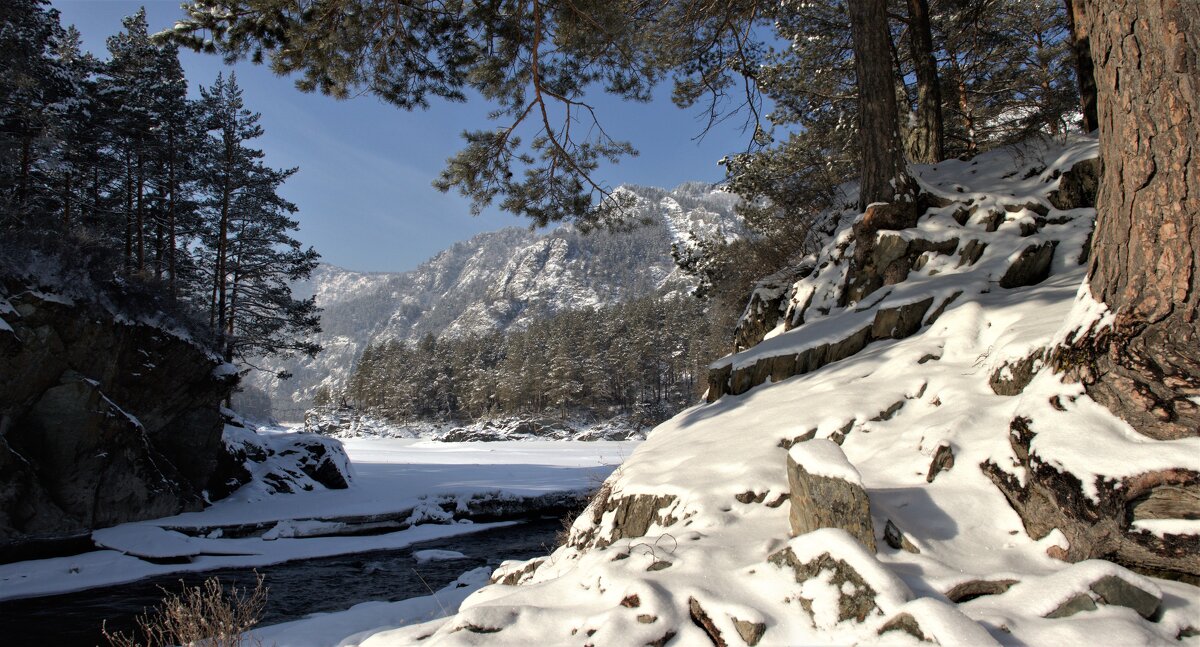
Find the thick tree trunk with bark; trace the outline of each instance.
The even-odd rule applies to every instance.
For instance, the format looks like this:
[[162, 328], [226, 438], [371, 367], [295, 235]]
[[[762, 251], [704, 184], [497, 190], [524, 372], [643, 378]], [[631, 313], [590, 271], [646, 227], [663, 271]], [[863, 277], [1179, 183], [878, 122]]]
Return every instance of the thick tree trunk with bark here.
[[1095, 131], [1098, 127], [1097, 104], [1097, 90], [1086, 22], [1082, 12], [1082, 3], [1087, 0], [1064, 0], [1071, 44], [1074, 54], [1083, 130], [1088, 133]]
[[914, 163], [935, 163], [944, 160], [942, 97], [936, 59], [934, 53], [928, 5], [928, 0], [908, 0], [910, 54], [913, 60], [917, 86], [917, 120], [912, 149]]
[[1097, 202], [1098, 214], [1091, 255], [1090, 293], [1117, 315], [1113, 328], [1076, 343], [1094, 358], [1080, 376], [1090, 395], [1149, 437], [1164, 439], [1200, 435], [1200, 73], [1200, 4], [1193, 0], [1075, 0], [1083, 32], [1090, 40], [1099, 98], [1098, 111], [1103, 173]]
[[899, 133], [895, 92], [895, 78], [890, 51], [890, 36], [888, 28], [886, 0], [850, 0], [849, 7], [857, 75], [861, 173], [860, 208], [875, 202], [894, 202], [898, 199], [912, 201], [913, 183], [907, 174], [902, 141]]

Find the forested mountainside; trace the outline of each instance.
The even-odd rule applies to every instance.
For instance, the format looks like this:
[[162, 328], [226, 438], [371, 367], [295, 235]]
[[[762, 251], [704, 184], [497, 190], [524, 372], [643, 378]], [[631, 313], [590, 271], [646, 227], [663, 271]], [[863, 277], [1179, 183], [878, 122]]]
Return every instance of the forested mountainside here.
[[[316, 357], [265, 363], [269, 370], [246, 376], [247, 391], [240, 400], [241, 408], [255, 414], [257, 391], [266, 393], [274, 414], [282, 419], [299, 419], [320, 385], [336, 391], [347, 385], [354, 365], [369, 344], [391, 340], [415, 343], [428, 335], [449, 339], [475, 338], [492, 333], [523, 330], [536, 322], [564, 312], [612, 305], [654, 295], [689, 296], [696, 279], [678, 271], [672, 258], [672, 244], [688, 246], [699, 240], [734, 239], [745, 232], [734, 211], [737, 197], [706, 184], [688, 183], [671, 190], [625, 185], [616, 193], [633, 198], [632, 214], [643, 224], [625, 231], [583, 233], [569, 224], [543, 233], [514, 228], [482, 234], [449, 248], [412, 271], [400, 273], [359, 273], [328, 265], [319, 266], [310, 280], [292, 287], [298, 297], [314, 296], [322, 312], [322, 332], [315, 340], [326, 349]], [[290, 371], [292, 379], [277, 380], [274, 371]]]

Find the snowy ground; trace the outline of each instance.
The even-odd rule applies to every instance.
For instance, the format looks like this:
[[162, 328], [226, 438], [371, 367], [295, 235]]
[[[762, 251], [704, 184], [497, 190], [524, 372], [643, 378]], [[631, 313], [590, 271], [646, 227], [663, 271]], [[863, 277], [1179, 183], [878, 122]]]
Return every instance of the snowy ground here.
[[[932, 254], [901, 283], [885, 287], [860, 303], [836, 306], [849, 252], [848, 221], [821, 254], [822, 270], [796, 284], [797, 301], [829, 306], [797, 329], [773, 331], [766, 343], [722, 362], [735, 368], [842, 339], [877, 311], [933, 295], [946, 309], [906, 339], [880, 341], [823, 368], [690, 409], [658, 427], [609, 481], [608, 506], [587, 509], [575, 522], [569, 544], [546, 557], [500, 567], [505, 582], [484, 586], [463, 600], [455, 615], [418, 624], [429, 606], [362, 617], [334, 614], [276, 629], [280, 644], [363, 645], [680, 645], [920, 644], [904, 626], [941, 645], [1113, 645], [1200, 644], [1200, 589], [1181, 582], [1148, 578], [1108, 561], [1061, 562], [1062, 532], [1034, 539], [980, 464], [1014, 465], [1008, 423], [1021, 412], [1052, 419], [1036, 408], [1060, 395], [1059, 430], [1047, 432], [1038, 451], [1089, 476], [1117, 476], [1170, 466], [1200, 472], [1200, 440], [1149, 442], [1051, 373], [1041, 372], [1020, 396], [997, 395], [989, 386], [989, 376], [1005, 373], [1007, 363], [1053, 344], [1064, 327], [1086, 320], [1072, 309], [1089, 307], [1080, 260], [1094, 211], [1050, 209], [1047, 200], [1057, 171], [1095, 154], [1095, 142], [1083, 138], [1062, 149], [999, 151], [969, 162], [951, 161], [917, 170], [928, 189], [958, 201], [899, 234], [936, 242], [956, 238], [960, 253], [974, 240], [987, 246], [972, 262], [962, 254]], [[841, 445], [832, 470], [865, 486], [879, 552], [873, 553], [840, 528], [790, 536], [786, 446], [813, 438]], [[1048, 279], [1030, 287], [1000, 288], [999, 279], [1025, 248], [1048, 240], [1057, 246]], [[1151, 599], [1157, 612], [1141, 614], [1096, 592], [1114, 581]], [[640, 503], [653, 502], [649, 525], [627, 535], [629, 514]], [[956, 460], [950, 469], [930, 478], [930, 462], [941, 446], [952, 448]], [[892, 547], [882, 536], [889, 521], [903, 534], [904, 547]], [[969, 198], [978, 212], [960, 222], [955, 213]], [[845, 606], [851, 598], [871, 601], [859, 615]], [[964, 585], [989, 589], [976, 597], [954, 593]], [[1179, 519], [1177, 532], [1196, 533], [1195, 525]], [[800, 565], [823, 564], [801, 578]], [[1048, 212], [1041, 221], [1029, 204]]]
[[[594, 489], [638, 444], [634, 442], [575, 442], [447, 443], [410, 439], [357, 439], [344, 442], [352, 462], [353, 476], [349, 489], [267, 495], [253, 483], [203, 511], [98, 530], [92, 537], [99, 544], [111, 548], [73, 556], [0, 565], [0, 599], [29, 597], [122, 583], [173, 572], [261, 566], [285, 561], [374, 550], [402, 548], [418, 542], [497, 527], [496, 523], [454, 523], [439, 505], [449, 499], [461, 503], [482, 498], [513, 500], [556, 493]], [[341, 518], [394, 515], [403, 514], [411, 528], [369, 536], [322, 536], [336, 531]], [[265, 528], [253, 536], [229, 538], [219, 528], [251, 523]], [[165, 558], [190, 560], [180, 564], [153, 563], [141, 557], [159, 560]]]

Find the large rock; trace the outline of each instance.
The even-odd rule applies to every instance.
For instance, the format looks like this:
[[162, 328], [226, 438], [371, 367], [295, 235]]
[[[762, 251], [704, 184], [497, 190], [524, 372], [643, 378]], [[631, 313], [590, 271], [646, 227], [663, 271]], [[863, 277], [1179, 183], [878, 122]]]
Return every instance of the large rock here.
[[927, 253], [942, 255], [954, 254], [959, 245], [959, 238], [937, 241], [906, 237], [896, 233], [877, 233], [878, 240], [866, 245], [860, 238], [855, 252], [869, 248], [870, 254], [860, 262], [861, 253], [855, 253], [856, 264], [843, 298], [848, 302], [858, 302], [881, 287], [902, 282], [910, 272], [921, 268], [928, 257]]
[[607, 484], [597, 492], [572, 529], [567, 540], [568, 545], [582, 550], [606, 547], [622, 539], [642, 537], [654, 526], [663, 527], [671, 526], [679, 520], [671, 514], [678, 499], [672, 495], [614, 495]]
[[1048, 241], [1043, 243], [1030, 245], [1023, 249], [999, 280], [1000, 287], [1008, 289], [1033, 285], [1041, 282], [1049, 276], [1057, 241]]
[[1056, 209], [1065, 210], [1077, 208], [1095, 207], [1098, 190], [1101, 162], [1100, 158], [1090, 158], [1076, 163], [1067, 171], [1060, 176], [1058, 187], [1048, 196], [1048, 200]]
[[857, 539], [872, 552], [876, 552], [876, 541], [869, 500], [857, 470], [851, 465], [840, 447], [828, 439], [815, 439], [793, 445], [788, 453], [786, 467], [790, 491], [789, 500], [791, 506], [789, 519], [793, 535], [801, 535], [823, 528], [838, 528], [844, 530]]
[[[103, 527], [123, 522], [129, 510], [143, 511], [149, 517], [165, 516], [176, 511], [181, 501], [194, 498], [195, 492], [189, 490], [168, 461], [152, 446], [146, 446], [144, 430], [138, 421], [115, 405], [101, 392], [96, 384], [79, 376], [67, 375], [61, 384], [47, 390], [7, 437], [11, 444], [22, 448], [22, 455], [37, 467], [37, 481], [68, 519], [77, 520], [85, 527]], [[36, 525], [40, 521], [35, 517], [17, 520]]]
[[0, 493], [0, 542], [18, 542], [34, 538], [73, 535], [93, 528], [200, 508], [224, 450], [220, 406], [237, 379], [222, 361], [185, 337], [127, 315], [116, 316], [100, 304], [39, 292], [8, 279], [0, 287], [0, 297], [8, 305], [0, 314], [5, 324], [0, 332]]

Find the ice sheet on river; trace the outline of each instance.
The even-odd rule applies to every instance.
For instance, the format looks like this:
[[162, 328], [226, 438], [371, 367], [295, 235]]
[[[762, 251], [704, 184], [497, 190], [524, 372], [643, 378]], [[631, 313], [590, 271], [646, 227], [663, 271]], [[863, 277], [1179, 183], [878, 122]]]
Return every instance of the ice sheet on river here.
[[[173, 572], [261, 566], [292, 560], [385, 549], [400, 549], [416, 543], [500, 526], [496, 523], [474, 523], [454, 517], [468, 515], [468, 506], [513, 509], [519, 501], [593, 489], [636, 447], [636, 442], [556, 442], [442, 443], [409, 439], [357, 439], [344, 441], [356, 475], [348, 489], [268, 495], [248, 487], [202, 511], [96, 531], [93, 539], [105, 549], [80, 555], [0, 565], [0, 599], [38, 596], [122, 583]], [[376, 534], [365, 536], [337, 536], [338, 526], [348, 519], [358, 521], [385, 517]]]

